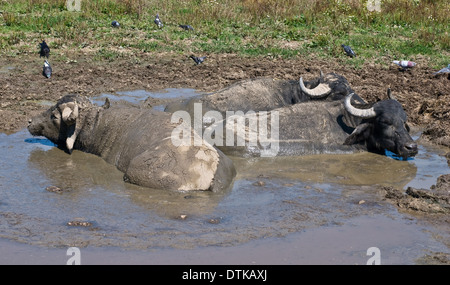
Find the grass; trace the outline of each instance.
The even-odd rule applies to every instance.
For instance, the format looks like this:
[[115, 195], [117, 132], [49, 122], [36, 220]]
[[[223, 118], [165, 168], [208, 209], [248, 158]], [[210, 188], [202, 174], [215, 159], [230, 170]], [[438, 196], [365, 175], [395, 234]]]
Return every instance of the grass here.
[[[65, 0], [2, 0], [0, 4], [0, 45], [2, 55], [17, 55], [36, 52], [38, 43], [45, 38], [52, 49], [52, 54], [64, 54], [66, 50], [92, 52], [94, 60], [109, 60], [146, 53], [173, 52], [181, 54], [232, 53], [244, 56], [271, 56], [280, 57], [312, 56], [326, 58], [336, 58], [343, 63], [360, 67], [367, 61], [388, 64], [395, 59], [426, 59], [435, 68], [447, 65], [450, 61], [450, 44], [448, 18], [450, 7], [448, 0], [381, 0], [381, 12], [372, 12], [367, 9], [367, 0], [326, 0], [322, 1], [300, 0], [169, 0], [165, 1], [147, 0], [81, 0], [81, 12], [67, 11]], [[358, 55], [357, 59], [349, 60], [339, 46], [344, 43], [350, 45]], [[165, 25], [161, 30], [152, 21], [158, 12]], [[196, 30], [187, 32], [178, 27], [179, 24], [191, 24]], [[114, 30], [109, 24], [116, 19], [122, 26]]]

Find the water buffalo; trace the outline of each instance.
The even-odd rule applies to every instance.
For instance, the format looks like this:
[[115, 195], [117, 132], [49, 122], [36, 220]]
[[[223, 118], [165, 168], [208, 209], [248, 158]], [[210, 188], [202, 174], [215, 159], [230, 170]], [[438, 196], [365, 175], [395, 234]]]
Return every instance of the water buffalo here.
[[[94, 154], [99, 156], [109, 163], [113, 164], [124, 173], [124, 179], [131, 183], [151, 188], [177, 190], [206, 190], [217, 191], [228, 188], [235, 174], [235, 170], [232, 161], [221, 152], [206, 142], [199, 145], [177, 146], [172, 143], [171, 137], [173, 129], [183, 127], [181, 124], [171, 122], [171, 116], [167, 113], [130, 107], [111, 106], [107, 103], [102, 107], [92, 104], [87, 97], [76, 95], [66, 95], [47, 111], [29, 121], [28, 131], [35, 136], [44, 136], [70, 153], [75, 149]], [[195, 138], [196, 134], [190, 129], [185, 129], [191, 133]]]
[[250, 110], [257, 111], [268, 111], [276, 108], [288, 106], [298, 103], [319, 99], [329, 101], [341, 99], [353, 91], [347, 81], [343, 76], [333, 73], [329, 73], [324, 76], [321, 72], [319, 77], [309, 81], [304, 82], [302, 77], [299, 81], [293, 80], [284, 80], [268, 78], [257, 78], [238, 82], [228, 87], [213, 93], [172, 103], [167, 106], [165, 111], [170, 112], [174, 112], [178, 110], [187, 110], [192, 116], [194, 103], [202, 103], [203, 111], [214, 110], [222, 112], [239, 110], [246, 112]]
[[[218, 147], [226, 153], [261, 155], [265, 153], [269, 155], [275, 151], [277, 155], [294, 155], [328, 153], [350, 153], [360, 151], [367, 151], [384, 154], [388, 150], [403, 158], [413, 157], [418, 153], [417, 145], [409, 134], [409, 128], [406, 123], [407, 117], [400, 103], [393, 99], [382, 100], [373, 104], [361, 104], [359, 96], [351, 93], [342, 100], [330, 101], [311, 101], [275, 109], [267, 113], [256, 112], [245, 114], [242, 119], [239, 115], [229, 117], [225, 124], [224, 140], [226, 140], [227, 131], [235, 136], [235, 144], [230, 147], [230, 144]], [[241, 127], [246, 129], [244, 141], [248, 142], [244, 147], [238, 143], [238, 131]], [[266, 122], [267, 130], [262, 130], [259, 125], [255, 128], [249, 128], [250, 122]], [[248, 138], [252, 136], [251, 131], [256, 131], [252, 138], [258, 137], [258, 144], [251, 144]], [[274, 115], [278, 123], [273, 130]], [[352, 104], [352, 97], [359, 99]]]
[[345, 110], [353, 116], [363, 119], [356, 127], [349, 137], [345, 140], [344, 144], [351, 145], [360, 142], [365, 142], [367, 149], [373, 152], [384, 153], [384, 150], [388, 150], [404, 158], [415, 156], [418, 152], [418, 147], [409, 134], [410, 129], [407, 123], [407, 117], [406, 113], [399, 102], [391, 96], [391, 92], [388, 88], [388, 99], [377, 102], [364, 109], [355, 108], [351, 103], [351, 99], [354, 95], [354, 93], [347, 96], [344, 102]]
[[386, 149], [404, 158], [411, 157], [417, 154], [417, 145], [410, 136], [406, 121], [406, 114], [398, 100], [388, 99], [370, 105], [352, 91], [344, 77], [331, 73], [312, 82], [304, 83], [302, 77], [298, 82], [262, 79], [256, 79], [237, 83], [223, 90], [178, 104], [170, 105], [165, 109], [173, 112], [178, 108], [195, 116], [195, 106], [201, 106], [201, 119], [203, 136], [226, 154], [258, 156], [318, 154], [321, 153], [351, 153], [361, 151], [384, 153]]

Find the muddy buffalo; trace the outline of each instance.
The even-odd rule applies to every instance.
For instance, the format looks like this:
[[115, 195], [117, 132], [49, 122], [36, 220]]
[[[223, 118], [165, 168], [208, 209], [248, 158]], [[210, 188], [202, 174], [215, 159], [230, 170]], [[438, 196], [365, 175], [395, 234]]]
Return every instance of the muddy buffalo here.
[[167, 106], [165, 111], [170, 112], [174, 112], [178, 110], [187, 110], [192, 116], [194, 103], [201, 103], [203, 108], [203, 112], [210, 110], [216, 110], [224, 113], [227, 111], [242, 111], [246, 112], [250, 110], [257, 111], [267, 111], [282, 107], [290, 106], [294, 104], [318, 99], [323, 100], [330, 101], [343, 99], [346, 95], [353, 92], [348, 82], [343, 76], [333, 73], [324, 74], [320, 71], [320, 76], [309, 81], [305, 81], [301, 77], [299, 81], [295, 80], [286, 80], [267, 78], [257, 78], [241, 81], [219, 91], [196, 98], [187, 99], [172, 103]]
[[[62, 98], [52, 107], [29, 121], [28, 131], [35, 136], [44, 136], [70, 153], [75, 149], [94, 154], [99, 156], [109, 163], [113, 164], [124, 173], [124, 179], [131, 183], [151, 188], [177, 190], [206, 190], [217, 191], [228, 188], [235, 174], [235, 170], [232, 161], [221, 152], [206, 142], [196, 146], [177, 146], [172, 143], [171, 136], [173, 129], [183, 127], [182, 124], [172, 123], [170, 114], [166, 113], [130, 107], [114, 107], [107, 103], [102, 107], [92, 104], [86, 97], [75, 95], [67, 95]], [[191, 132], [193, 137], [197, 136], [190, 128], [185, 132]]]
[[417, 145], [410, 136], [406, 122], [407, 116], [400, 103], [396, 100], [391, 98], [371, 104], [367, 103], [353, 92], [347, 81], [342, 76], [331, 73], [305, 84], [302, 78], [297, 82], [267, 79], [257, 79], [242, 81], [215, 93], [168, 106], [167, 111], [183, 110], [197, 118], [200, 109], [203, 135], [207, 134], [207, 140], [215, 145], [226, 154], [255, 156], [298, 155], [328, 153], [352, 153], [360, 151], [383, 153], [388, 150], [403, 158], [411, 157], [417, 154]]
[[345, 140], [344, 144], [348, 145], [352, 145], [359, 142], [364, 143], [368, 150], [373, 152], [384, 153], [384, 150], [388, 150], [404, 158], [415, 156], [418, 152], [418, 147], [409, 134], [410, 129], [407, 123], [407, 117], [406, 113], [399, 102], [391, 96], [389, 88], [388, 93], [389, 99], [380, 101], [373, 104], [368, 104], [365, 109], [359, 108], [355, 108], [351, 103], [351, 99], [354, 95], [354, 93], [347, 96], [344, 101], [345, 110], [351, 115], [362, 119], [353, 131], [349, 137]]

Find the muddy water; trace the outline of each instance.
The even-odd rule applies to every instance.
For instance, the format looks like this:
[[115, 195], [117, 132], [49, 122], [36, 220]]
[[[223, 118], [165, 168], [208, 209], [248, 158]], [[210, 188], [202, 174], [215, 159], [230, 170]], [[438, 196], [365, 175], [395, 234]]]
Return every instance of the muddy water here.
[[[158, 264], [339, 264], [365, 264], [367, 249], [372, 246], [380, 247], [384, 264], [410, 264], [429, 252], [450, 252], [437, 236], [449, 239], [447, 233], [416, 222], [413, 218], [400, 213], [391, 205], [383, 201], [375, 185], [428, 188], [435, 183], [438, 176], [450, 172], [442, 151], [421, 144], [419, 156], [411, 160], [400, 161], [384, 156], [367, 153], [351, 155], [322, 155], [265, 159], [251, 159], [233, 158], [238, 174], [231, 188], [224, 193], [186, 192], [173, 192], [139, 187], [122, 182], [122, 173], [96, 156], [76, 151], [69, 156], [44, 138], [32, 138], [25, 129], [12, 135], [0, 134], [0, 232], [2, 253], [0, 263], [65, 263], [65, 249], [70, 246], [81, 247], [85, 263], [99, 264], [137, 263]], [[59, 186], [60, 193], [46, 191], [47, 186]], [[69, 226], [68, 222], [88, 222], [87, 226]]]

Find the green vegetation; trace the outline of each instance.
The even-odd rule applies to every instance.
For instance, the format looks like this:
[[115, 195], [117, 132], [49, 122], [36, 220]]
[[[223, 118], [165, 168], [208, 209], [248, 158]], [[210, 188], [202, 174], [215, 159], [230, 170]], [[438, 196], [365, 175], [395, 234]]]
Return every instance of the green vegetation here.
[[[360, 67], [366, 61], [389, 64], [392, 59], [425, 60], [437, 68], [449, 64], [450, 47], [449, 26], [450, 4], [449, 0], [381, 0], [381, 12], [369, 11], [366, 0], [326, 0], [322, 1], [302, 0], [165, 0], [81, 0], [81, 12], [67, 11], [66, 0], [0, 0], [0, 46], [2, 55], [13, 56], [37, 52], [39, 42], [45, 38], [52, 49], [52, 55], [64, 57], [79, 52], [92, 55], [95, 60], [113, 60], [123, 57], [139, 57], [141, 53], [172, 52], [180, 54], [233, 53], [245, 56], [261, 56], [284, 57], [307, 56], [339, 58], [343, 63]], [[354, 59], [347, 58], [340, 47], [344, 43], [350, 45], [359, 56]], [[159, 30], [153, 21], [158, 12], [165, 26]], [[177, 24], [191, 24], [196, 31], [183, 31]], [[120, 21], [121, 27], [117, 29], [111, 27], [112, 20]]]

